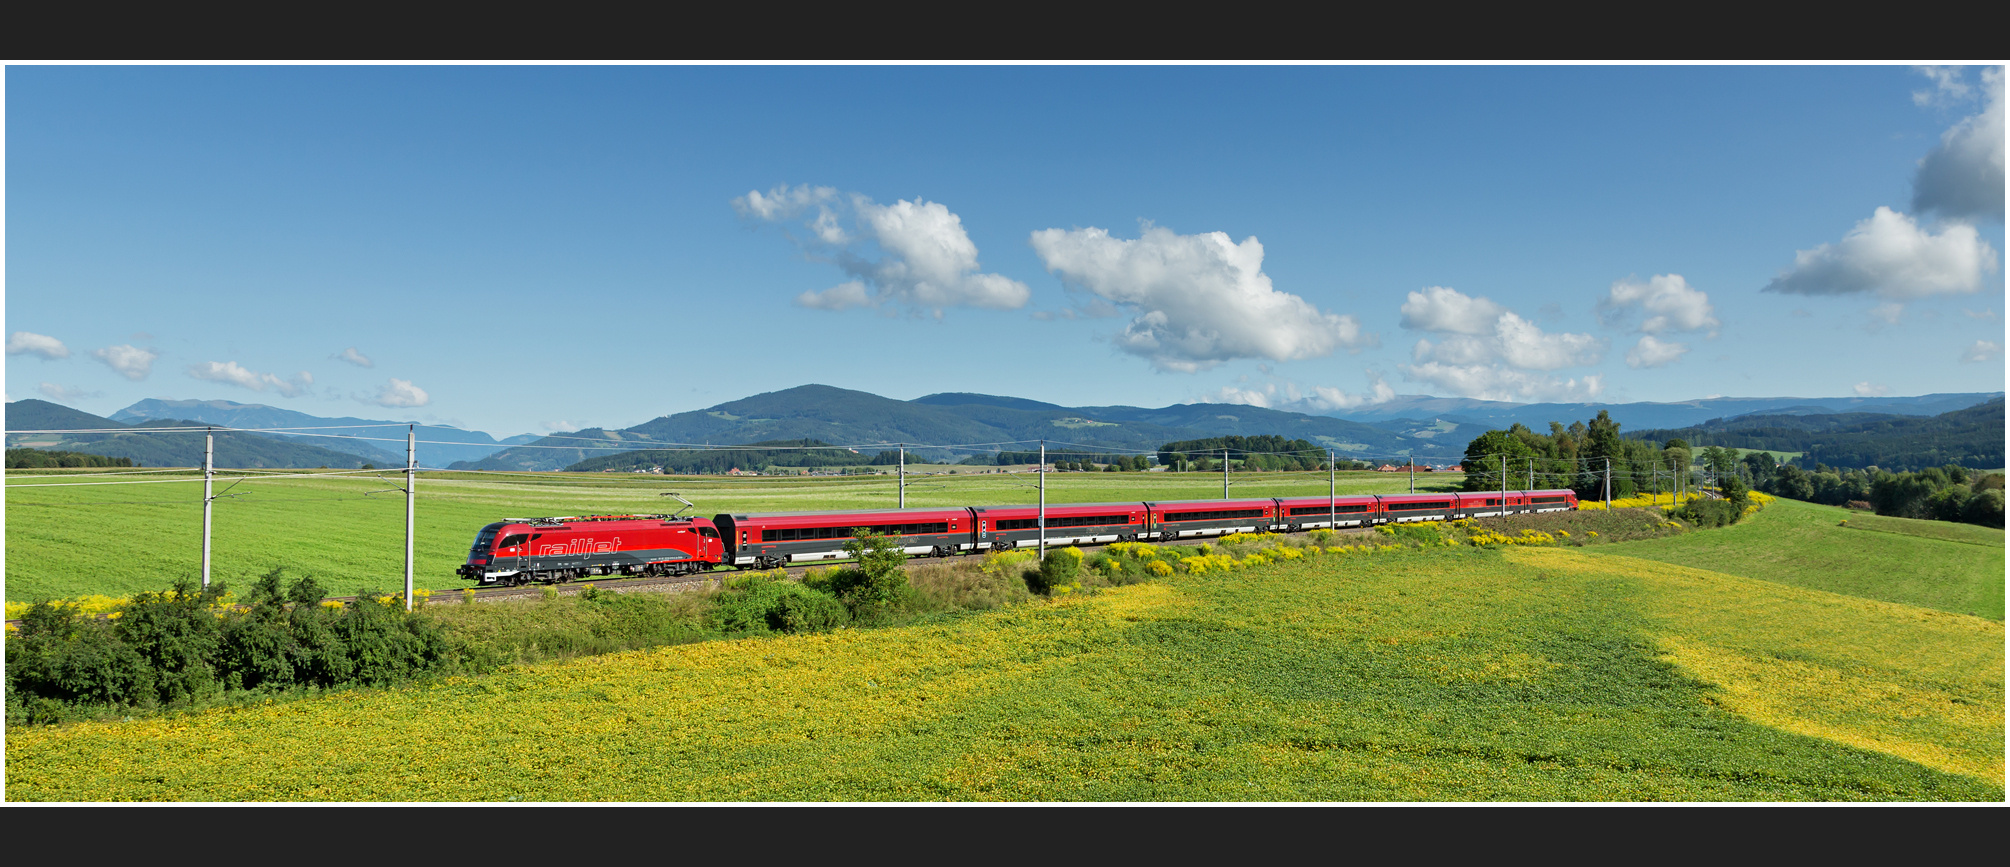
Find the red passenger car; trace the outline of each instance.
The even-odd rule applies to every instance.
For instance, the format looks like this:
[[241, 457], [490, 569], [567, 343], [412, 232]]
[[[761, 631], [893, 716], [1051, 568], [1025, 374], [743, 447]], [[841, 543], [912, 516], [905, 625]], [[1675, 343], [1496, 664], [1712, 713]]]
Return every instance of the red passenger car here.
[[719, 514], [713, 520], [725, 536], [729, 550], [729, 563], [767, 569], [795, 562], [830, 560], [845, 557], [841, 547], [861, 526], [875, 533], [896, 537], [905, 553], [946, 556], [973, 544], [971, 510], [963, 508], [764, 514]]
[[[1147, 532], [1148, 508], [1141, 502], [1050, 505], [1046, 507], [1046, 540], [1048, 545], [1074, 545], [1136, 540]], [[975, 550], [1005, 550], [1020, 545], [1037, 544], [1040, 537], [1039, 506], [990, 506], [970, 509], [977, 523]]]
[[1215, 536], [1238, 532], [1268, 532], [1273, 524], [1277, 507], [1275, 499], [1250, 499], [1246, 500], [1211, 500], [1156, 503], [1147, 503], [1151, 513], [1150, 533], [1163, 542], [1178, 538]]
[[1277, 498], [1277, 524], [1292, 532], [1311, 529], [1366, 526], [1375, 522], [1377, 513], [1377, 498], [1371, 495], [1329, 498], [1323, 497]]

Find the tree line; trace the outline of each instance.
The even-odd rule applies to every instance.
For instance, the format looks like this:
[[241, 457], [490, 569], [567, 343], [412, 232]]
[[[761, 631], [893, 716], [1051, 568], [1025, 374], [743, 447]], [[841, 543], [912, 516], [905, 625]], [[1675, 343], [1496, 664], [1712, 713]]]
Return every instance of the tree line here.
[[1693, 455], [1689, 444], [1677, 438], [1658, 446], [1651, 442], [1620, 437], [1621, 425], [1602, 409], [1595, 418], [1567, 426], [1551, 421], [1549, 434], [1539, 433], [1517, 422], [1505, 430], [1491, 430], [1469, 442], [1463, 462], [1466, 491], [1572, 488], [1581, 499], [1605, 499], [1609, 470], [1610, 496], [1615, 499], [1673, 491], [1678, 481], [1686, 488], [1698, 482], [1691, 469]]
[[[1321, 471], [1328, 469], [1330, 451], [1303, 439], [1287, 439], [1279, 435], [1229, 436], [1169, 442], [1158, 449], [1158, 462], [1172, 471], [1218, 471], [1222, 460], [1248, 471]], [[1339, 460], [1338, 469], [1369, 469], [1371, 465], [1351, 460]]]
[[129, 457], [117, 457], [66, 451], [46, 450], [27, 448], [8, 448], [6, 452], [6, 469], [38, 468], [119, 467], [132, 467], [139, 466]]

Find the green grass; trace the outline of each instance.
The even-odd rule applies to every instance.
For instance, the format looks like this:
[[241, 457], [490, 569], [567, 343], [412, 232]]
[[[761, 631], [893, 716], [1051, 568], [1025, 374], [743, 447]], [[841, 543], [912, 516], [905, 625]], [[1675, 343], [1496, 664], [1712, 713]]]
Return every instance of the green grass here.
[[[154, 720], [11, 731], [6, 744], [7, 795], [13, 800], [850, 801], [959, 800], [1169, 801], [2002, 800], [2003, 628], [1997, 623], [1629, 558], [1562, 549], [1463, 549], [1322, 557], [1135, 586], [903, 628], [689, 645], [526, 667], [496, 676]], [[1779, 682], [1819, 684], [1820, 690], [1769, 690]]]
[[[19, 602], [87, 595], [125, 596], [198, 576], [201, 550], [200, 474], [111, 475], [73, 471], [43, 473], [10, 471], [7, 475], [5, 600]], [[893, 476], [737, 479], [593, 474], [497, 475], [422, 473], [417, 489], [414, 584], [437, 592], [468, 586], [454, 575], [479, 527], [508, 517], [673, 512], [682, 506], [662, 493], [674, 491], [697, 504], [696, 514], [763, 511], [809, 511], [897, 507], [897, 492]], [[335, 595], [402, 588], [405, 508], [400, 472], [386, 471], [363, 476], [255, 480], [215, 486], [222, 498], [213, 505], [212, 577], [235, 585], [278, 566], [318, 577]], [[1221, 476], [1207, 473], [1052, 473], [1048, 479], [1048, 503], [1220, 498]], [[908, 507], [1035, 503], [1037, 475], [962, 473], [909, 477]], [[1325, 495], [1326, 474], [1233, 474], [1231, 496]], [[1340, 494], [1406, 492], [1406, 475], [1357, 472], [1340, 474]], [[1462, 476], [1436, 474], [1418, 482], [1419, 490], [1455, 488]], [[74, 482], [177, 478], [175, 483], [94, 486]]]
[[1999, 621], [2004, 619], [2005, 555], [2003, 530], [1958, 524], [1880, 517], [1841, 508], [1781, 499], [1758, 513], [1724, 529], [1603, 546], [1597, 553], [1677, 564], [1808, 588], [1977, 616]]

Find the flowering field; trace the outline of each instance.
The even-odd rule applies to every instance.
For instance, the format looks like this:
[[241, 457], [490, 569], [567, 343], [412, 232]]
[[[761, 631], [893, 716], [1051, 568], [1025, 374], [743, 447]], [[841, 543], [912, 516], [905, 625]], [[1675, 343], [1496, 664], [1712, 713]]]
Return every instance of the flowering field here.
[[1986, 800], [2003, 800], [2003, 626], [1998, 622], [1549, 544], [1485, 544], [1283, 547], [1258, 538], [1231, 540], [1167, 566], [1153, 583], [1073, 592], [1033, 603], [911, 627], [686, 645], [512, 669], [499, 675], [155, 719], [18, 730], [7, 737], [7, 797], [16, 800], [358, 800], [365, 801], [1004, 800]]

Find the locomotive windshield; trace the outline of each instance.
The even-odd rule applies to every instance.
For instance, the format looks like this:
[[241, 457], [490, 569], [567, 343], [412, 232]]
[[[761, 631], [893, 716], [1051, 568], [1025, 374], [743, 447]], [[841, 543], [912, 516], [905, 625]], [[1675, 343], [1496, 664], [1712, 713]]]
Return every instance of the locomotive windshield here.
[[499, 524], [483, 528], [478, 534], [471, 548], [471, 555], [479, 555], [488, 553], [491, 544], [494, 540], [501, 526]]

